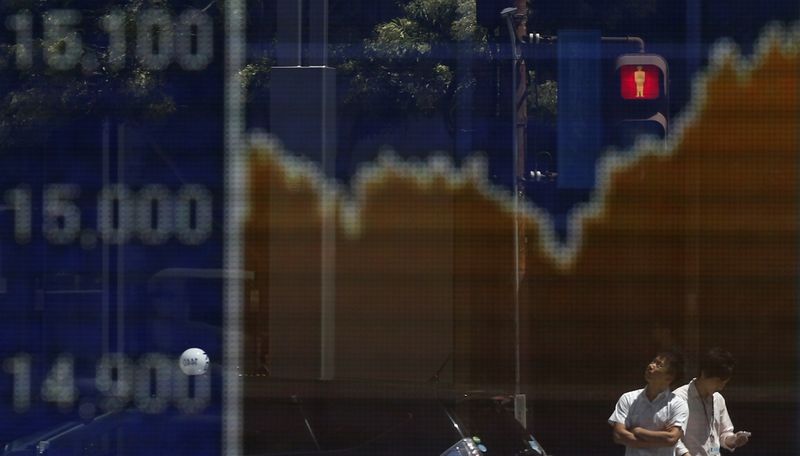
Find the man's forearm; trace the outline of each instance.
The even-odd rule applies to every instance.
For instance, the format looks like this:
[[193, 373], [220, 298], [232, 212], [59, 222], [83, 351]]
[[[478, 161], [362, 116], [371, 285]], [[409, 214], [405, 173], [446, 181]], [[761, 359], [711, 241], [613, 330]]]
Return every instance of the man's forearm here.
[[635, 448], [657, 448], [667, 446], [659, 442], [649, 441], [639, 438], [629, 431], [625, 430], [625, 431], [614, 432], [614, 439], [615, 443]]
[[628, 446], [636, 448], [643, 448], [640, 443], [644, 443], [636, 438], [631, 432], [626, 429], [615, 429], [613, 434], [614, 438], [614, 442], [621, 445]]
[[655, 444], [660, 447], [666, 447], [676, 445], [681, 436], [680, 430], [676, 428], [670, 428], [669, 430], [661, 431], [654, 431], [641, 428], [634, 428], [631, 433], [637, 438], [635, 439]]

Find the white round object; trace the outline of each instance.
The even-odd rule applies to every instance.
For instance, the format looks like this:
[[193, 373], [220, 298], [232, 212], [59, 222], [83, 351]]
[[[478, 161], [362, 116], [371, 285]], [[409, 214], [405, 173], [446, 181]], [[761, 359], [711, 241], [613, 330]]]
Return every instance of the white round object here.
[[180, 368], [184, 374], [191, 376], [201, 375], [207, 372], [210, 361], [208, 356], [201, 348], [190, 348], [183, 352], [180, 358], [179, 364]]

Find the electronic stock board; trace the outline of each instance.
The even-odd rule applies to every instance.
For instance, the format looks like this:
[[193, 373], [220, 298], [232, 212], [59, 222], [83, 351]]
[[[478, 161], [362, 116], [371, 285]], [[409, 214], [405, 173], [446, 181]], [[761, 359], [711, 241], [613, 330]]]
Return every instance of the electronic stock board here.
[[[225, 283], [231, 275], [225, 267], [226, 172], [237, 125], [236, 98], [226, 87], [236, 56], [226, 51], [242, 31], [231, 25], [239, 17], [238, 2], [18, 2], [0, 2], [2, 21], [0, 76], [2, 111], [0, 149], [0, 424], [0, 448], [9, 454], [221, 454], [223, 448], [224, 317]], [[204, 349], [212, 361], [208, 374], [190, 377], [179, 371], [178, 356], [191, 346]]]

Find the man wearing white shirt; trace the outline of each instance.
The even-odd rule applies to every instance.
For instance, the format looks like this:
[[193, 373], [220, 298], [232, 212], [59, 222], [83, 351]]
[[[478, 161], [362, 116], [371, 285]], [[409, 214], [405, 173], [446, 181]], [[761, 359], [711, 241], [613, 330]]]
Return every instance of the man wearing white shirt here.
[[742, 431], [734, 433], [734, 427], [727, 411], [725, 400], [719, 392], [724, 389], [731, 377], [735, 368], [735, 359], [730, 353], [718, 348], [713, 348], [702, 356], [699, 363], [700, 375], [689, 383], [675, 390], [676, 395], [687, 401], [689, 409], [689, 415], [684, 435], [676, 448], [676, 456], [715, 456], [720, 454], [720, 446], [732, 451], [748, 442], [750, 433]]
[[681, 378], [683, 371], [683, 359], [680, 354], [670, 351], [661, 351], [647, 366], [644, 374], [647, 384], [645, 388], [629, 392], [622, 395], [608, 421], [613, 428], [613, 441], [626, 447], [625, 456], [674, 456], [676, 444], [682, 436], [688, 413], [686, 402], [678, 397], [670, 391], [670, 385]]

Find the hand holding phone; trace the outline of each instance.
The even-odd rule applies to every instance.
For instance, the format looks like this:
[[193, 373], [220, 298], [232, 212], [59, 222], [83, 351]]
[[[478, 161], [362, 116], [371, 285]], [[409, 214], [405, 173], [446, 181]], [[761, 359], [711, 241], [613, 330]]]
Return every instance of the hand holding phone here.
[[735, 433], [735, 438], [734, 447], [737, 448], [742, 446], [748, 443], [751, 433], [747, 431], [739, 431]]

